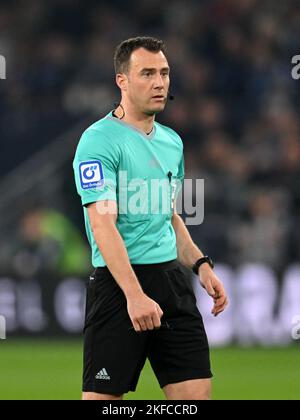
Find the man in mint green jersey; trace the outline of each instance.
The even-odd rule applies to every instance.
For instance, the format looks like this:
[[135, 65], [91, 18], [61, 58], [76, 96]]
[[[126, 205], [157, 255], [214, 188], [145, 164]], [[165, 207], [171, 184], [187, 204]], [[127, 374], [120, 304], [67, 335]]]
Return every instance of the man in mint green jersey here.
[[208, 342], [201, 316], [199, 312], [190, 279], [183, 267], [191, 269], [198, 275], [201, 284], [214, 301], [212, 314], [216, 316], [224, 310], [227, 304], [227, 298], [223, 285], [214, 272], [212, 260], [203, 254], [193, 242], [182, 219], [176, 212], [174, 203], [178, 185], [184, 178], [183, 147], [181, 139], [175, 131], [155, 121], [155, 115], [164, 110], [169, 95], [170, 71], [163, 42], [152, 37], [137, 37], [122, 42], [116, 49], [114, 60], [117, 84], [121, 92], [121, 101], [117, 108], [89, 127], [81, 137], [74, 160], [74, 169], [77, 189], [82, 200], [87, 234], [92, 250], [92, 260], [95, 270], [88, 280], [84, 338], [83, 399], [122, 399], [126, 392], [135, 391], [141, 370], [148, 357], [160, 385], [169, 400], [196, 400], [211, 399], [211, 374]]

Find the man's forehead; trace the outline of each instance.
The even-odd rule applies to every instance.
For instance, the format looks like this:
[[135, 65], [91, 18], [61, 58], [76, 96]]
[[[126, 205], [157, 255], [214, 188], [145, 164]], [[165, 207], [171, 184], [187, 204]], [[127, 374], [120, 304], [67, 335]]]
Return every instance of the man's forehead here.
[[144, 68], [164, 68], [169, 67], [168, 62], [165, 56], [162, 51], [156, 52], [152, 52], [147, 50], [143, 48], [140, 48], [132, 52], [130, 59], [130, 68], [138, 71]]

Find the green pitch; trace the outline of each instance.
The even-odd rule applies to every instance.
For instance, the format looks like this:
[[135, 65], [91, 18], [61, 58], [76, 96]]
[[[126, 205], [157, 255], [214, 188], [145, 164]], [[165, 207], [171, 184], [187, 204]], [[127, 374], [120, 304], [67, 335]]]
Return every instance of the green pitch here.
[[[19, 341], [9, 340], [0, 340], [0, 399], [79, 399], [81, 384], [81, 341], [41, 341], [37, 340]], [[300, 349], [298, 345], [290, 348], [268, 349], [244, 349], [232, 348], [212, 350], [212, 364], [215, 377], [213, 381], [214, 391], [213, 399], [300, 399]], [[126, 399], [138, 400], [136, 399], [156, 400], [165, 399], [163, 395], [148, 363], [147, 363], [142, 373], [138, 387], [136, 392], [127, 394]]]

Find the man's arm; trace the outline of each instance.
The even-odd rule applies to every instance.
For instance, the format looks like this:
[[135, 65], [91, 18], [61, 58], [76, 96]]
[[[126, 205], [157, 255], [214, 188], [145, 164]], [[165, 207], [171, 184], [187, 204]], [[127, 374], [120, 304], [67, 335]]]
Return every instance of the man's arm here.
[[114, 278], [126, 296], [127, 302], [127, 310], [136, 332], [146, 331], [147, 329], [152, 330], [155, 328], [159, 328], [161, 324], [160, 319], [164, 313], [158, 304], [144, 293], [131, 266], [124, 242], [116, 226], [117, 214], [117, 205], [115, 201], [109, 200], [104, 200], [88, 205], [88, 212], [93, 235], [108, 268]]
[[[175, 212], [172, 217], [172, 223], [176, 236], [178, 259], [185, 267], [191, 269], [197, 260], [203, 256], [203, 254], [199, 248], [195, 245], [181, 217]], [[223, 312], [228, 303], [228, 301], [224, 287], [222, 283], [211, 268], [208, 263], [203, 263], [199, 269], [199, 279], [202, 286], [214, 300], [214, 306], [211, 313], [216, 316]]]

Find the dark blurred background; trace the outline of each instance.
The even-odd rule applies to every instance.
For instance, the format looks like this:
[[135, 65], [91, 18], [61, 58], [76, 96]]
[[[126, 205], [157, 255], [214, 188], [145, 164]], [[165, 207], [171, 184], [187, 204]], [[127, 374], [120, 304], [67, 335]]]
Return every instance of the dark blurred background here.
[[[48, 275], [54, 283], [66, 276], [85, 277], [90, 270], [89, 249], [86, 244], [80, 201], [75, 190], [71, 163], [81, 132], [92, 122], [107, 114], [120, 97], [114, 81], [113, 55], [116, 45], [126, 38], [139, 35], [157, 36], [165, 41], [171, 70], [171, 90], [176, 99], [167, 105], [165, 112], [158, 116], [159, 121], [176, 129], [184, 141], [186, 178], [205, 178], [205, 218], [202, 226], [191, 226], [190, 231], [196, 243], [217, 262], [236, 270], [244, 264], [254, 264], [271, 269], [278, 285], [288, 268], [298, 264], [300, 257], [300, 106], [299, 83], [291, 78], [291, 57], [300, 52], [300, 3], [295, 0], [276, 2], [270, 0], [134, 1], [104, 1], [44, 0], [10, 1], [0, 0], [0, 54], [6, 57], [8, 79], [0, 81], [0, 137], [1, 141], [0, 190], [0, 271], [6, 279], [2, 286], [6, 294], [2, 301], [2, 314], [8, 296], [15, 296], [15, 283], [35, 280], [40, 286]], [[299, 291], [299, 269], [296, 276]]]

